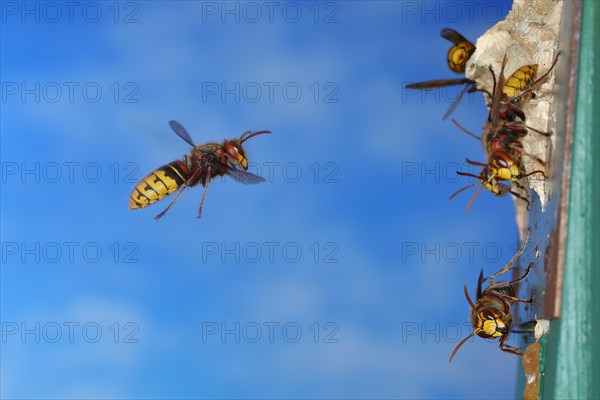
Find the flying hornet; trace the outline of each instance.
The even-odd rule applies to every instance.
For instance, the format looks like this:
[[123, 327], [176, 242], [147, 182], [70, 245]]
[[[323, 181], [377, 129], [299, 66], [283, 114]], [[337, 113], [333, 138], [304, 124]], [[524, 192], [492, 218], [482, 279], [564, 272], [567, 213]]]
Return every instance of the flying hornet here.
[[205, 187], [198, 210], [198, 218], [201, 218], [202, 209], [211, 180], [217, 176], [227, 175], [242, 183], [253, 184], [264, 182], [264, 178], [247, 172], [248, 164], [246, 153], [243, 146], [245, 141], [258, 135], [272, 133], [266, 130], [255, 132], [247, 131], [242, 134], [239, 139], [225, 139], [221, 144], [212, 142], [201, 145], [195, 145], [191, 137], [183, 126], [172, 119], [169, 124], [173, 131], [182, 139], [192, 147], [191, 151], [183, 156], [183, 160], [177, 160], [160, 167], [146, 175], [132, 190], [129, 201], [129, 209], [136, 209], [146, 207], [173, 193], [179, 188], [177, 195], [166, 208], [155, 217], [157, 221], [167, 212], [183, 193], [184, 189], [193, 187], [200, 183]]
[[464, 74], [467, 61], [475, 51], [475, 45], [465, 38], [459, 33], [452, 29], [448, 28], [444, 28], [440, 33], [441, 36], [454, 44], [448, 51], [447, 58], [448, 65], [451, 70], [457, 73]]
[[[444, 28], [439, 35], [455, 44], [449, 50], [447, 56], [447, 62], [450, 69], [457, 73], [464, 74], [466, 63], [475, 50], [475, 46], [459, 33], [449, 28]], [[446, 119], [455, 109], [466, 92], [471, 93], [477, 91], [476, 82], [470, 79], [464, 78], [459, 78], [455, 79], [444, 79], [419, 82], [404, 86], [408, 89], [426, 90], [454, 86], [465, 85], [463, 89], [447, 111], [443, 118]]]
[[[474, 177], [479, 181], [461, 188], [450, 197], [451, 199], [464, 190], [477, 185], [482, 185], [472, 196], [467, 206], [467, 213], [474, 200], [484, 187], [495, 195], [504, 196], [508, 193], [526, 202], [529, 208], [529, 199], [512, 190], [513, 185], [524, 191], [524, 189], [519, 180], [534, 174], [540, 174], [547, 179], [544, 171], [538, 170], [526, 173], [522, 161], [523, 157], [528, 157], [544, 167], [544, 161], [532, 154], [525, 152], [521, 140], [527, 135], [529, 130], [533, 131], [543, 136], [551, 136], [552, 132], [544, 132], [525, 125], [525, 115], [522, 108], [526, 101], [535, 96], [533, 88], [548, 76], [554, 67], [560, 55], [559, 51], [550, 69], [536, 81], [537, 64], [522, 66], [506, 79], [503, 75], [507, 60], [505, 55], [497, 82], [492, 68], [490, 68], [494, 81], [493, 93], [488, 118], [483, 128], [483, 137], [479, 137], [463, 127], [457, 121], [452, 120], [459, 129], [482, 142], [487, 159], [487, 164], [466, 160], [469, 164], [483, 167], [479, 176], [463, 172], [456, 172], [460, 175]], [[499, 181], [509, 181], [507, 185]]]
[[513, 303], [521, 302], [526, 303], [533, 303], [533, 296], [529, 299], [520, 299], [515, 296], [515, 285], [525, 279], [529, 274], [533, 264], [529, 265], [524, 275], [517, 279], [507, 282], [495, 282], [495, 278], [511, 270], [514, 263], [524, 250], [530, 233], [528, 231], [521, 247], [506, 266], [488, 278], [489, 285], [482, 291], [482, 286], [485, 280], [481, 270], [478, 280], [476, 291], [475, 304], [471, 299], [465, 284], [464, 289], [464, 294], [471, 308], [470, 313], [471, 324], [474, 330], [455, 347], [449, 359], [450, 363], [460, 347], [469, 339], [475, 335], [487, 339], [500, 339], [499, 350], [517, 355], [523, 355], [521, 350], [506, 344], [511, 333], [528, 333], [532, 330], [513, 330], [513, 317], [510, 311]]

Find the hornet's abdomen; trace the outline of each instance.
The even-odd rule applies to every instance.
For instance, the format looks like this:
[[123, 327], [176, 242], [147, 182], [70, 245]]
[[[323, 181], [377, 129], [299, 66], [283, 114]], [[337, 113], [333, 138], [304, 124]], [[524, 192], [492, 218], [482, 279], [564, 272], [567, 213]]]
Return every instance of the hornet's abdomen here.
[[468, 41], [464, 41], [457, 44], [450, 49], [448, 53], [448, 67], [455, 72], [460, 73], [464, 73], [465, 69], [466, 63], [476, 48]]
[[186, 165], [180, 161], [174, 161], [159, 168], [146, 175], [133, 189], [130, 196], [129, 209], [134, 209], [146, 207], [158, 201], [177, 190], [189, 177], [189, 171]]
[[[536, 64], [524, 66], [515, 71], [507, 80], [503, 88], [503, 94], [509, 99], [517, 95], [532, 83], [535, 81], [538, 65]], [[517, 104], [523, 104], [527, 102], [532, 95], [528, 94], [518, 99]]]

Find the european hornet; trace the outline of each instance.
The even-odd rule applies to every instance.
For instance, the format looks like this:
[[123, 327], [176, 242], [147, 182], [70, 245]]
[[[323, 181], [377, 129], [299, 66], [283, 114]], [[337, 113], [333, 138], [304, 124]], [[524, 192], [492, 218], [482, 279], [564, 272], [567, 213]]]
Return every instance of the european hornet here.
[[[512, 190], [512, 184], [522, 190], [526, 190], [520, 182], [523, 178], [539, 173], [545, 177], [544, 171], [536, 170], [525, 174], [520, 159], [515, 159], [508, 153], [502, 150], [496, 150], [490, 157], [487, 164], [467, 159], [467, 163], [476, 166], [482, 167], [480, 174], [476, 175], [460, 171], [456, 171], [458, 175], [476, 178], [478, 181], [460, 189], [450, 196], [450, 200], [463, 191], [477, 185], [482, 185], [472, 196], [467, 206], [466, 211], [468, 213], [476, 196], [485, 188], [495, 195], [502, 197], [509, 193], [527, 203], [529, 208], [529, 200], [517, 192]], [[506, 180], [508, 184], [501, 182]]]
[[[449, 28], [444, 28], [439, 35], [455, 44], [448, 50], [447, 61], [448, 65], [451, 70], [457, 73], [464, 74], [466, 63], [475, 50], [475, 46], [459, 33]], [[476, 82], [470, 79], [464, 78], [459, 78], [455, 79], [450, 79], [432, 80], [410, 84], [405, 86], [408, 89], [426, 90], [451, 86], [466, 85], [447, 111], [443, 118], [446, 119], [454, 110], [466, 92], [471, 93], [477, 91]]]
[[524, 275], [517, 279], [506, 282], [495, 282], [495, 278], [511, 270], [514, 263], [524, 250], [528, 240], [529, 233], [528, 231], [521, 247], [507, 265], [487, 279], [489, 283], [485, 290], [481, 290], [484, 280], [482, 269], [479, 276], [476, 291], [475, 304], [471, 299], [465, 284], [464, 289], [464, 294], [471, 307], [470, 312], [471, 325], [475, 329], [455, 347], [449, 359], [449, 363], [463, 344], [474, 335], [487, 339], [493, 339], [500, 338], [499, 349], [516, 355], [523, 355], [522, 351], [517, 348], [510, 346], [506, 343], [511, 333], [527, 333], [531, 330], [513, 330], [513, 317], [510, 311], [512, 304], [517, 302], [528, 303], [533, 303], [533, 296], [529, 299], [522, 299], [515, 297], [515, 285], [525, 279], [529, 274], [533, 264], [529, 265]]
[[[516, 138], [521, 138], [527, 135], [528, 129], [545, 136], [550, 136], [551, 132], [543, 132], [525, 125], [526, 118], [522, 108], [528, 100], [535, 97], [533, 90], [539, 83], [546, 79], [555, 66], [561, 53], [558, 52], [550, 68], [540, 78], [536, 79], [538, 64], [523, 66], [515, 71], [509, 78], [505, 79], [503, 73], [507, 60], [504, 56], [500, 75], [497, 82], [493, 69], [489, 68], [494, 80], [494, 86], [488, 119], [483, 128], [484, 146], [489, 147], [491, 142], [506, 134], [512, 135]], [[517, 116], [521, 121], [516, 121]]]
[[129, 209], [136, 209], [148, 206], [162, 199], [180, 188], [178, 193], [171, 203], [154, 218], [158, 221], [167, 212], [178, 199], [186, 188], [195, 186], [200, 183], [204, 186], [204, 190], [198, 211], [198, 218], [201, 217], [202, 209], [210, 182], [214, 177], [227, 175], [242, 183], [253, 184], [264, 182], [264, 178], [247, 172], [248, 164], [246, 153], [242, 144], [247, 140], [258, 135], [271, 133], [270, 131], [244, 132], [239, 139], [225, 139], [221, 144], [212, 142], [201, 145], [195, 145], [191, 137], [183, 126], [172, 119], [169, 124], [173, 131], [182, 139], [192, 147], [191, 151], [183, 156], [183, 160], [177, 160], [158, 168], [147, 175], [135, 186], [130, 195]]
[[[522, 157], [529, 157], [543, 166], [545, 162], [537, 157], [524, 151], [521, 139], [531, 130], [543, 136], [551, 136], [552, 132], [543, 132], [525, 125], [525, 115], [522, 108], [526, 101], [535, 96], [533, 89], [538, 83], [545, 79], [552, 70], [558, 60], [559, 52], [549, 70], [536, 81], [537, 64], [524, 66], [515, 71], [507, 80], [503, 75], [507, 60], [505, 55], [497, 82], [492, 68], [490, 67], [494, 81], [492, 100], [487, 120], [483, 127], [483, 138], [470, 132], [453, 120], [460, 130], [482, 142], [488, 162], [486, 164], [467, 160], [469, 164], [483, 167], [479, 176], [463, 172], [456, 172], [460, 175], [474, 177], [479, 181], [461, 188], [450, 197], [451, 199], [464, 190], [473, 186], [482, 185], [472, 196], [467, 206], [467, 213], [476, 197], [484, 187], [497, 196], [504, 196], [509, 193], [525, 201], [529, 205], [529, 200], [511, 189], [512, 184], [521, 189], [525, 189], [519, 182], [523, 178], [539, 173], [546, 179], [545, 173], [539, 169], [525, 174]], [[509, 181], [508, 185], [499, 181]]]

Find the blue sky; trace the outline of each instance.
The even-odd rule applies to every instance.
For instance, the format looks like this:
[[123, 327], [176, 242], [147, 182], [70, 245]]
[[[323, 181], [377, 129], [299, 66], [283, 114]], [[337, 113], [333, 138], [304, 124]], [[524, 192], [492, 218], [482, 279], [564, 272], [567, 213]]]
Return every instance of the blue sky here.
[[[36, 3], [3, 3], [1, 31], [1, 158], [2, 164], [1, 393], [2, 398], [446, 398], [514, 398], [518, 358], [498, 351], [497, 344], [477, 339], [465, 345], [450, 366], [447, 361], [460, 336], [468, 335], [468, 306], [461, 289], [466, 282], [472, 294], [479, 270], [495, 271], [513, 256], [516, 230], [512, 200], [482, 193], [467, 216], [464, 211], [470, 195], [465, 193], [448, 202], [449, 195], [470, 181], [455, 178], [456, 166], [463, 167], [464, 158], [482, 159], [481, 145], [441, 119], [450, 102], [446, 98], [407, 92], [403, 85], [414, 81], [457, 77], [446, 67], [445, 54], [450, 45], [438, 35], [448, 25], [473, 41], [507, 13], [511, 2], [480, 3], [364, 2], [279, 3], [270, 17], [267, 3], [152, 2], [82, 3], [71, 14]], [[269, 181], [255, 187], [217, 179], [209, 189], [201, 221], [195, 217], [202, 189], [188, 190], [158, 224], [152, 219], [169, 201], [135, 212], [127, 209], [129, 193], [136, 181], [155, 168], [179, 158], [190, 149], [167, 126], [172, 118], [182, 123], [197, 143], [237, 137], [247, 130], [271, 130], [274, 134], [255, 137], [245, 144], [253, 172], [260, 171]], [[476, 132], [487, 115], [479, 94], [464, 100], [453, 117]]]

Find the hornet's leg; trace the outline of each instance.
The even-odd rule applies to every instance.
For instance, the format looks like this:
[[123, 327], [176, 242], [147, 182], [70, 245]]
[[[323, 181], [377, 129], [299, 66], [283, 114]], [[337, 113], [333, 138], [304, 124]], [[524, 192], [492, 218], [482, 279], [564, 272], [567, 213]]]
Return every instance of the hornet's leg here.
[[183, 193], [184, 189], [188, 187], [189, 186], [185, 183], [184, 183], [174, 199], [171, 202], [164, 210], [157, 215], [156, 215], [154, 219], [158, 222], [166, 213], [178, 199], [181, 195]]
[[207, 191], [210, 185], [211, 170], [211, 166], [207, 166], [207, 173], [204, 184], [205, 187], [199, 207], [198, 212], [198, 218], [201, 218], [203, 204], [204, 204], [205, 199]]
[[499, 347], [500, 350], [511, 353], [517, 355], [523, 355], [522, 351], [517, 348], [507, 345], [506, 343], [509, 337], [510, 333], [506, 333], [501, 337]]

